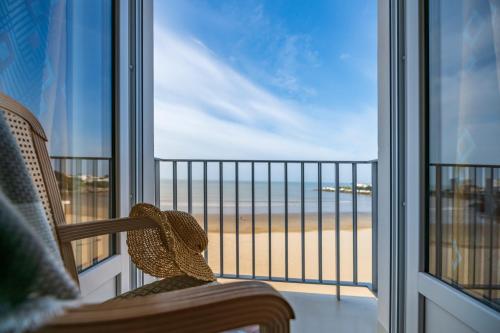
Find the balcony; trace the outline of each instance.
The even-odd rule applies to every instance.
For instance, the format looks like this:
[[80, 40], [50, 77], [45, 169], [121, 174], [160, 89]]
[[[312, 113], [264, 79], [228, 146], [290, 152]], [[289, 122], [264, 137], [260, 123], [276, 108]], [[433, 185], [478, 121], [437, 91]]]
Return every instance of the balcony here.
[[[367, 332], [376, 330], [377, 286], [377, 161], [299, 161], [243, 160], [203, 160], [157, 159], [155, 163], [156, 204], [163, 209], [175, 209], [189, 211], [209, 235], [209, 247], [204, 256], [222, 283], [229, 283], [237, 279], [254, 279], [268, 282], [282, 292], [296, 310], [297, 320], [292, 324], [296, 332], [314, 327], [316, 331], [324, 331], [334, 326], [341, 332]], [[431, 169], [430, 205], [431, 223], [430, 272], [441, 279], [453, 283], [471, 295], [497, 299], [498, 287], [492, 282], [493, 261], [480, 262], [481, 255], [493, 258], [495, 249], [490, 245], [495, 212], [491, 203], [498, 191], [499, 178], [498, 167], [488, 166], [435, 164]], [[105, 218], [112, 214], [110, 184], [112, 169], [109, 159], [96, 158], [52, 157], [53, 165], [59, 183], [68, 224]], [[113, 251], [114, 237], [102, 236], [74, 243], [78, 267], [81, 271], [107, 258]], [[453, 200], [463, 202], [474, 218], [471, 226], [474, 237], [462, 237], [460, 243], [454, 245], [448, 241], [453, 227], [451, 214], [458, 214], [457, 209], [452, 209]], [[446, 265], [439, 260], [452, 263], [456, 249], [463, 254], [461, 260], [471, 269], [452, 272], [450, 264]], [[473, 268], [481, 265], [480, 272]]]
[[[155, 204], [163, 209], [185, 210], [193, 214], [209, 236], [209, 246], [204, 256], [222, 283], [229, 283], [237, 279], [254, 279], [268, 282], [283, 293], [295, 309], [297, 316], [291, 327], [298, 332], [313, 328], [319, 332], [335, 326], [339, 332], [367, 332], [376, 330], [377, 244], [376, 230], [377, 226], [377, 161], [182, 160], [156, 158], [155, 163]], [[110, 216], [112, 167], [109, 159], [54, 156], [52, 162], [59, 184], [68, 223], [77, 223]], [[82, 271], [112, 254], [114, 237], [102, 236], [77, 242], [73, 245], [79, 270]]]
[[284, 294], [297, 312], [297, 320], [292, 324], [295, 331], [325, 331], [334, 326], [340, 332], [375, 332], [376, 326], [377, 252], [377, 197], [377, 161], [311, 161], [289, 160], [225, 160], [157, 159], [155, 163], [156, 205], [164, 209], [184, 210], [193, 214], [209, 236], [209, 246], [204, 256], [222, 282], [229, 282], [235, 279], [252, 279], [267, 281]]
[[[298, 318], [291, 323], [293, 332], [419, 332], [497, 332], [500, 325], [500, 123], [498, 7], [494, 1], [423, 1], [319, 1], [307, 6], [300, 2], [176, 1], [145, 0], [69, 1], [16, 1], [0, 5], [0, 107], [0, 117], [18, 102], [34, 114], [27, 117], [24, 111], [9, 120], [36, 184], [66, 267], [76, 282], [86, 303], [101, 303], [153, 281], [129, 260], [126, 230], [157, 226], [126, 218], [133, 204], [146, 200], [164, 209], [190, 212], [209, 236], [209, 244], [204, 256], [222, 284], [242, 280], [258, 280], [275, 286], [292, 305]], [[230, 301], [223, 311], [216, 311], [210, 302], [204, 323], [216, 322], [217, 315], [225, 320], [236, 306]], [[273, 312], [255, 302], [238, 310], [242, 313], [259, 312], [260, 319]], [[242, 283], [244, 293], [254, 285], [270, 290], [264, 283]], [[51, 153], [52, 164], [59, 186], [60, 196], [46, 156]], [[236, 298], [238, 285], [213, 287], [230, 290]], [[148, 316], [144, 327], [133, 319], [137, 332], [153, 322]], [[363, 161], [315, 160], [310, 159], [372, 159]], [[181, 298], [173, 294], [166, 304], [173, 305]], [[85, 317], [78, 324], [83, 331], [88, 323]], [[163, 159], [154, 156], [192, 158], [196, 159]], [[241, 160], [205, 159], [224, 156]], [[180, 320], [174, 315], [169, 323], [176, 325]]]

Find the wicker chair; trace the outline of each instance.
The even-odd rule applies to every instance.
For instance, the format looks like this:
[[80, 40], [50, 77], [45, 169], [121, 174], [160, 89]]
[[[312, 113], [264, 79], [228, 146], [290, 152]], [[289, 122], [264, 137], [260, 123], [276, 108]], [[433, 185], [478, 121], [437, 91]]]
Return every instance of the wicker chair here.
[[[100, 331], [117, 332], [217, 332], [258, 324], [263, 332], [289, 332], [289, 320], [294, 318], [293, 310], [277, 291], [268, 285], [260, 282], [240, 282], [228, 284], [198, 286], [169, 292], [172, 284], [159, 281], [152, 285], [147, 285], [112, 301], [94, 305], [85, 305], [69, 311], [65, 314], [55, 319], [40, 330], [44, 332], [96, 332]], [[46, 147], [47, 140], [42, 127], [35, 117], [24, 107], [12, 99], [0, 93], [0, 109], [12, 130], [18, 143], [25, 162], [37, 188], [51, 227], [58, 240], [60, 252], [66, 269], [78, 284], [78, 279], [71, 242], [80, 239], [102, 235], [145, 228], [157, 228], [156, 222], [146, 218], [121, 218], [75, 224], [66, 224], [59, 191]], [[166, 290], [162, 290], [164, 284], [169, 286]]]

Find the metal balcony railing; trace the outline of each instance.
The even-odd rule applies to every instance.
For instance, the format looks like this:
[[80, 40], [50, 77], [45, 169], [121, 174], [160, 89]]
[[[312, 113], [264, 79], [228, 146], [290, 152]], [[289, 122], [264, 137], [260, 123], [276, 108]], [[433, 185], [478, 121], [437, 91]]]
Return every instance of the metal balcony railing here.
[[[106, 219], [113, 216], [113, 165], [112, 158], [92, 157], [52, 156], [51, 160], [58, 184], [67, 224]], [[73, 245], [75, 254], [75, 261], [79, 272], [83, 271], [104, 260], [115, 253], [115, 235], [104, 235], [76, 241]]]
[[427, 262], [427, 272], [495, 308], [500, 310], [500, 165], [444, 164], [432, 163], [429, 167], [429, 177], [427, 229], [427, 244], [426, 248]]
[[[341, 286], [362, 286], [377, 291], [377, 161], [312, 161], [290, 160], [214, 160], [192, 159], [165, 159], [155, 158], [156, 205], [163, 209], [186, 210], [197, 218], [200, 224], [209, 234], [209, 241], [218, 243], [216, 259], [208, 249], [204, 255], [219, 277], [336, 285], [338, 297]], [[257, 271], [256, 262], [264, 260], [267, 264], [267, 275]], [[358, 229], [367, 225], [361, 244]], [[242, 246], [250, 238], [250, 251], [242, 251]], [[229, 247], [223, 243], [228, 242], [227, 233], [234, 237]], [[358, 178], [368, 179], [367, 184], [358, 184]], [[349, 253], [342, 253], [346, 246], [341, 246], [341, 242], [349, 246]], [[261, 235], [266, 229], [267, 240], [257, 234]], [[371, 274], [365, 274], [371, 264]], [[358, 259], [362, 255], [364, 266]], [[247, 271], [243, 271], [242, 265], [247, 266]], [[360, 215], [362, 226], [358, 225]], [[265, 216], [264, 226], [261, 216]], [[306, 245], [308, 241], [314, 249]], [[247, 227], [246, 233], [241, 229]], [[369, 238], [365, 237], [368, 230]], [[364, 274], [359, 274], [361, 268]]]

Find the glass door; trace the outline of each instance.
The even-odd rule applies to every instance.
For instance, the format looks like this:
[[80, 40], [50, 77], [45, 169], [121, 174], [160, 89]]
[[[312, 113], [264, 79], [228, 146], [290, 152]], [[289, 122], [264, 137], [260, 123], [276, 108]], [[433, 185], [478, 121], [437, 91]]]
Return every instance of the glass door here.
[[486, 0], [405, 0], [405, 52], [401, 62], [405, 64], [406, 79], [405, 130], [405, 200], [402, 204], [405, 214], [405, 319], [403, 332], [497, 332], [500, 325], [499, 299], [500, 239], [500, 199], [499, 195], [500, 137], [500, 2]]
[[406, 71], [407, 75], [406, 132], [406, 235], [406, 273], [405, 332], [497, 332], [500, 325], [499, 299], [500, 199], [499, 195], [500, 143], [500, 2], [484, 0], [444, 0], [428, 1], [406, 0]]
[[427, 196], [428, 214], [426, 219], [428, 228], [426, 272], [494, 309], [500, 310], [500, 62], [500, 3], [493, 1], [452, 0], [429, 1], [428, 16], [429, 37], [428, 42], [428, 126]]

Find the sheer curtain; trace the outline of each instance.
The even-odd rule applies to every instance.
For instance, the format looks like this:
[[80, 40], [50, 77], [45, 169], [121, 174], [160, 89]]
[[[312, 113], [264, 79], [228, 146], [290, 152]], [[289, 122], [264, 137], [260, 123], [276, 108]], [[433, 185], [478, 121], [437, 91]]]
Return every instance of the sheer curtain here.
[[33, 112], [41, 122], [49, 139], [50, 150], [67, 151], [70, 137], [66, 92], [66, 83], [67, 79], [66, 70], [68, 61], [67, 48], [67, 36], [66, 32], [67, 22], [66, 10], [67, 4], [65, 0], [51, 0], [38, 2], [22, 1], [3, 1], [0, 5], [0, 50], [2, 50], [0, 59], [0, 90], [4, 93], [21, 102]]
[[[462, 6], [463, 10], [461, 26], [461, 50], [456, 50], [461, 53], [461, 62], [457, 77], [460, 83], [458, 94], [459, 103], [455, 163], [481, 164], [500, 164], [500, 147], [494, 139], [499, 139], [500, 133], [500, 12], [499, 2], [494, 0], [464, 0]], [[452, 49], [444, 52], [454, 52]], [[443, 126], [450, 126], [445, 122]]]
[[[113, 173], [112, 139], [113, 135], [112, 116], [113, 85], [112, 48], [113, 33], [112, 26], [112, 0], [75, 0], [5, 1], [0, 2], [0, 90], [26, 106], [40, 120], [48, 137], [49, 151], [60, 189], [67, 222], [72, 223], [107, 218], [113, 215], [112, 206], [113, 194], [111, 188]], [[107, 236], [78, 241], [74, 245], [78, 269], [85, 269], [109, 256], [114, 250], [111, 237]]]

